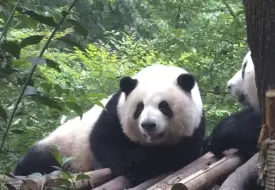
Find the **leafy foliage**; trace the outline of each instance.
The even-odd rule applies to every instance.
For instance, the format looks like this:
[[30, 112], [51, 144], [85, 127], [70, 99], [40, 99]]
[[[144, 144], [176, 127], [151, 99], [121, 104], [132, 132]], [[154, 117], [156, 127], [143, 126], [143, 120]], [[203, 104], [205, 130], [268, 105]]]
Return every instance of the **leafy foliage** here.
[[[80, 116], [95, 104], [101, 104], [100, 100], [109, 95], [117, 89], [119, 78], [124, 75], [132, 75], [140, 69], [155, 62], [180, 66], [195, 74], [198, 80], [206, 112], [208, 134], [221, 118], [238, 109], [238, 105], [228, 94], [226, 90], [226, 83], [239, 68], [242, 57], [247, 50], [244, 21], [243, 8], [240, 1], [235, 0], [231, 1], [159, 0], [132, 1], [118, 0], [114, 1], [88, 0], [78, 1], [71, 13], [54, 37], [42, 58], [36, 59], [53, 29], [62, 17], [71, 1], [67, 0], [58, 1], [54, 0], [22, 0], [17, 7], [7, 31], [0, 45], [0, 132], [5, 131], [8, 119], [15, 104], [16, 99], [33, 65], [38, 64], [37, 69], [29, 83], [15, 116], [0, 162], [0, 170], [4, 172], [12, 170], [18, 158], [24, 154], [30, 145], [56, 128], [62, 115], [66, 115], [68, 119]], [[0, 35], [4, 34], [2, 30], [15, 4], [15, 0], [5, 0], [0, 2]], [[61, 164], [69, 162], [72, 158], [58, 158]], [[70, 174], [64, 174], [63, 178], [72, 180]], [[86, 178], [81, 175], [78, 179]], [[69, 185], [65, 180], [64, 184]]]

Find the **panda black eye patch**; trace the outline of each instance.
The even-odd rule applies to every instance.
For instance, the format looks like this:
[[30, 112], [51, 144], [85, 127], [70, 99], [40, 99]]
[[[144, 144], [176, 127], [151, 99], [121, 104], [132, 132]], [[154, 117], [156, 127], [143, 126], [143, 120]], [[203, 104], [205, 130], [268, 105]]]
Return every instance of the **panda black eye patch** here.
[[167, 101], [161, 101], [158, 106], [160, 111], [165, 115], [168, 117], [172, 117], [173, 116], [173, 112], [169, 105]]
[[136, 109], [133, 115], [134, 119], [138, 119], [140, 115], [144, 108], [144, 106], [143, 102], [139, 102], [137, 105]]

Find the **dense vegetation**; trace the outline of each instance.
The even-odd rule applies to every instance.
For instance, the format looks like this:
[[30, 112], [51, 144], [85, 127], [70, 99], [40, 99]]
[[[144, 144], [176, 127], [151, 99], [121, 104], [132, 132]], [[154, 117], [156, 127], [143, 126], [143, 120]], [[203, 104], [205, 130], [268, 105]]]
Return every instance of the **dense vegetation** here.
[[[144, 66], [157, 62], [183, 67], [197, 76], [205, 107], [207, 120], [208, 133], [222, 117], [236, 110], [239, 106], [229, 95], [226, 88], [226, 83], [239, 68], [242, 59], [247, 50], [243, 6], [239, 0], [211, 0], [207, 1], [189, 0], [110, 0], [106, 1], [98, 0], [82, 0], [78, 1], [52, 40], [42, 58], [36, 59], [48, 39], [50, 34], [73, 1], [69, 0], [0, 0], [0, 121], [1, 141], [22, 86], [26, 80], [32, 66], [38, 64], [36, 71], [28, 85], [13, 121], [3, 148], [0, 152], [0, 171], [4, 172], [13, 169], [15, 163], [30, 145], [60, 125], [60, 120], [63, 114], [69, 119], [85, 112], [95, 104], [100, 104], [99, 100], [111, 93], [118, 87], [118, 80], [123, 75], [131, 75]], [[19, 2], [13, 15], [12, 10], [17, 2]]]

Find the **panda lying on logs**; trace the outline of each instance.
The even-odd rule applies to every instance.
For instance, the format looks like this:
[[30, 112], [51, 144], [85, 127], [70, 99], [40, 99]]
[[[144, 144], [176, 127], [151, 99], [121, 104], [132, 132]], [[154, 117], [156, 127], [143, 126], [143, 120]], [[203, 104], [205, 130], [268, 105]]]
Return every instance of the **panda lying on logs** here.
[[[203, 105], [200, 94], [199, 88], [194, 76], [183, 69], [177, 67], [160, 65], [156, 64], [145, 68], [132, 77], [123, 77], [120, 81], [120, 87], [118, 91], [108, 98], [106, 105], [106, 110], [96, 110], [94, 115], [84, 116], [85, 122], [78, 121], [78, 122], [69, 121], [55, 131], [47, 137], [33, 146], [25, 156], [18, 164], [14, 174], [17, 175], [26, 175], [34, 172], [49, 173], [55, 169], [50, 167], [57, 164], [49, 154], [48, 150], [51, 145], [55, 144], [60, 147], [61, 153], [67, 156], [73, 156], [78, 159], [74, 160], [70, 167], [75, 170], [88, 170], [102, 168], [111, 168], [112, 172], [114, 176], [125, 175], [131, 180], [133, 186], [162, 173], [178, 170], [196, 159], [201, 155], [205, 129], [205, 121]], [[91, 117], [90, 123], [87, 117]]]
[[238, 149], [247, 159], [249, 158], [258, 151], [257, 144], [259, 135], [261, 128], [261, 121], [258, 102], [257, 91], [255, 80], [255, 76], [254, 67], [250, 51], [249, 51], [244, 58], [241, 69], [229, 80], [228, 85], [229, 89], [231, 93], [243, 106], [242, 110], [232, 114], [220, 121], [213, 131], [211, 135], [207, 139], [209, 145], [205, 151], [205, 152], [209, 151], [213, 152], [216, 156], [221, 157], [223, 151], [227, 149], [234, 148]]

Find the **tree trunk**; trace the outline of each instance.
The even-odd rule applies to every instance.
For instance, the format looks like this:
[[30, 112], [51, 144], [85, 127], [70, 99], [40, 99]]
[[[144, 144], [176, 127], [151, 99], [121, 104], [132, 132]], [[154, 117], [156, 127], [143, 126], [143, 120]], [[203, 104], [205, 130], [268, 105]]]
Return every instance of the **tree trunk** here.
[[246, 22], [247, 37], [248, 45], [251, 51], [252, 60], [254, 64], [256, 85], [258, 90], [259, 103], [262, 115], [262, 124], [266, 123], [265, 118], [265, 94], [268, 89], [275, 89], [275, 0], [243, 0], [245, 12]]

